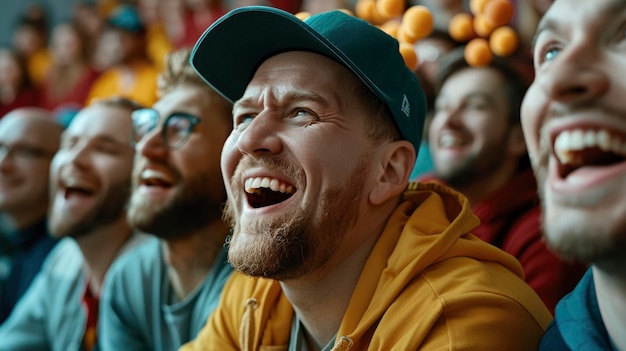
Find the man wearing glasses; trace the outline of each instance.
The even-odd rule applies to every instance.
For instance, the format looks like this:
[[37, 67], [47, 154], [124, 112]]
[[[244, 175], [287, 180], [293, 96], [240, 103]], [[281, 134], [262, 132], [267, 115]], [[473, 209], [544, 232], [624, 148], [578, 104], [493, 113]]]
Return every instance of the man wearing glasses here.
[[138, 229], [158, 237], [117, 263], [108, 274], [101, 306], [101, 350], [119, 350], [120, 345], [129, 350], [173, 350], [195, 337], [219, 301], [223, 285], [232, 272], [224, 245], [230, 227], [221, 220], [221, 207], [226, 198], [221, 176], [220, 161], [221, 148], [231, 129], [231, 105], [203, 82], [195, 73], [189, 63], [189, 50], [172, 53], [168, 58], [166, 68], [160, 78], [160, 98], [152, 108], [138, 110], [133, 113], [133, 137], [136, 153], [133, 175], [132, 195], [127, 213], [130, 223]]
[[38, 108], [22, 108], [11, 111], [0, 122], [0, 208], [12, 232], [8, 237], [10, 243], [0, 246], [0, 325], [6, 319], [21, 296], [26, 290], [40, 268], [43, 261], [56, 242], [48, 233], [46, 215], [48, 207], [48, 178], [50, 162], [58, 148], [62, 127], [52, 120], [48, 112]]

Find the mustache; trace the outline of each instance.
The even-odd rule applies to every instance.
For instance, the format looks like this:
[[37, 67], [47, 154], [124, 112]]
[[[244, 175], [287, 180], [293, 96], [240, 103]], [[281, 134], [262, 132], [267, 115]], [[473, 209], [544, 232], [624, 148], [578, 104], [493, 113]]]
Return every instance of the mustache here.
[[300, 188], [303, 186], [305, 177], [304, 172], [298, 165], [286, 161], [278, 156], [270, 155], [270, 156], [258, 158], [254, 158], [249, 156], [245, 156], [240, 160], [230, 181], [232, 185], [241, 185], [243, 181], [243, 177], [241, 176], [244, 170], [252, 168], [260, 168], [275, 171], [284, 174], [295, 182], [296, 188]]

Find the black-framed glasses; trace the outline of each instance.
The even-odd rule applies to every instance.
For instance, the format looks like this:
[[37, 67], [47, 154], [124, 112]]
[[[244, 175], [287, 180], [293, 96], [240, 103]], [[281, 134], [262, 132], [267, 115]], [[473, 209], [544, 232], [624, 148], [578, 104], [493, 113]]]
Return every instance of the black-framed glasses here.
[[[177, 149], [183, 146], [190, 136], [194, 128], [201, 120], [196, 116], [181, 112], [174, 112], [166, 118], [160, 131], [162, 139], [169, 149]], [[159, 115], [157, 111], [153, 109], [140, 109], [132, 112], [132, 119], [133, 123], [132, 134], [132, 141], [135, 145], [140, 142], [142, 138], [149, 134], [156, 128], [159, 123]]]

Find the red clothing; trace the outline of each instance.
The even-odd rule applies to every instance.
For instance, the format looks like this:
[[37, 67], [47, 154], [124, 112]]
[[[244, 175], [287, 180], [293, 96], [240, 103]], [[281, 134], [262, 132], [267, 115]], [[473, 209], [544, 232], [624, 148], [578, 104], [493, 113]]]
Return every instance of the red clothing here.
[[58, 107], [64, 107], [80, 109], [85, 105], [91, 87], [99, 76], [99, 72], [91, 68], [87, 68], [80, 79], [72, 90], [66, 95], [62, 97], [55, 97], [53, 94], [56, 84], [55, 85], [56, 80], [50, 75], [47, 76], [42, 89], [41, 101], [43, 107], [51, 111], [55, 110]]
[[[478, 237], [498, 247], [516, 257], [522, 265], [526, 282], [535, 290], [553, 314], [557, 303], [563, 296], [572, 291], [584, 273], [587, 267], [583, 265], [565, 262], [548, 249], [542, 238], [541, 225], [541, 211], [535, 179], [531, 167], [526, 167], [517, 174], [506, 184], [486, 198], [473, 206], [472, 210], [480, 220], [480, 225], [472, 231]], [[432, 180], [442, 183], [431, 175], [421, 179], [421, 181]]]
[[213, 23], [222, 16], [227, 13], [227, 9], [221, 5], [216, 5], [210, 10], [210, 14], [201, 19], [191, 11], [185, 12], [185, 17], [183, 22], [184, 26], [184, 33], [182, 38], [173, 43], [176, 49], [185, 48], [193, 48], [196, 42], [206, 30]]
[[4, 104], [0, 103], [0, 118], [4, 117], [7, 113], [17, 108], [26, 107], [37, 107], [41, 106], [40, 100], [40, 96], [39, 91], [35, 88], [28, 88], [20, 91], [14, 100], [8, 104]]

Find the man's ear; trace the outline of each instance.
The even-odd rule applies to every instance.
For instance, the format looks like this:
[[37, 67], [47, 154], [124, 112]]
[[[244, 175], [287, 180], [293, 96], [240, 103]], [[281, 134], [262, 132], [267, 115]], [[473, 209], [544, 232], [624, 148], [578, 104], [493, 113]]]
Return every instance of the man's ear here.
[[521, 125], [515, 125], [510, 128], [508, 137], [507, 148], [510, 155], [517, 156], [521, 156], [527, 153], [526, 145]]
[[416, 152], [412, 144], [405, 140], [399, 140], [387, 144], [381, 147], [385, 148], [379, 151], [380, 155], [379, 161], [380, 163], [379, 172], [376, 176], [375, 183], [370, 192], [369, 197], [370, 202], [375, 205], [381, 204], [393, 197], [400, 194], [405, 190], [416, 159]]

